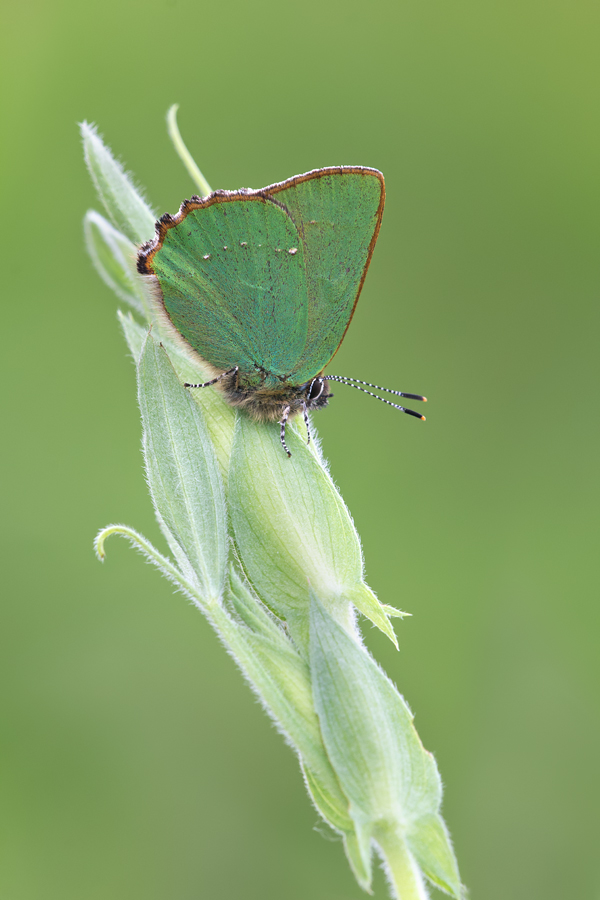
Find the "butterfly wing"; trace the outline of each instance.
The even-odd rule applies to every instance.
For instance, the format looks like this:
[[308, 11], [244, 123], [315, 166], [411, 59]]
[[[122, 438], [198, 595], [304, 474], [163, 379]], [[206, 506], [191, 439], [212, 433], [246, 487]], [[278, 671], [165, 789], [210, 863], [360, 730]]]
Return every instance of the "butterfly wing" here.
[[301, 385], [322, 370], [338, 349], [353, 314], [375, 244], [381, 220], [385, 195], [383, 177], [377, 170], [360, 167], [340, 167], [313, 171], [257, 191], [217, 192], [204, 199], [185, 201], [176, 217], [164, 215], [157, 226], [157, 237], [139, 252], [138, 270], [157, 276], [161, 305], [175, 329], [200, 356], [218, 369], [226, 370], [238, 365], [248, 387], [262, 382], [277, 385], [283, 380]]
[[158, 224], [157, 239], [141, 251], [138, 267], [157, 276], [164, 310], [177, 331], [202, 358], [217, 368], [226, 370], [238, 365], [248, 387], [264, 379], [264, 372], [272, 373], [267, 383], [277, 384], [297, 368], [307, 342], [308, 304], [303, 246], [294, 222], [280, 205], [257, 192], [229, 192], [221, 191], [203, 200], [185, 201], [177, 217], [164, 216]]
[[297, 227], [303, 244], [308, 300], [307, 338], [305, 349], [294, 371], [294, 382], [303, 383], [321, 371], [331, 359], [340, 345], [353, 314], [373, 251], [382, 218], [385, 195], [383, 176], [378, 170], [362, 167], [340, 167], [313, 171], [267, 189], [263, 192], [283, 205]]

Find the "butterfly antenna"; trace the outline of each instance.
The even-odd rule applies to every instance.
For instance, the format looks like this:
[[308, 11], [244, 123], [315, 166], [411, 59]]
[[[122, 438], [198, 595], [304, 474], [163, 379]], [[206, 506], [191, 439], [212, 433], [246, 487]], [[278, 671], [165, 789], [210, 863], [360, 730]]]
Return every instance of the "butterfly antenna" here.
[[216, 384], [218, 382], [225, 377], [229, 375], [236, 374], [238, 371], [239, 366], [235, 366], [235, 367], [227, 371], [222, 373], [218, 376], [211, 380], [204, 383], [192, 384], [188, 383], [184, 383], [184, 388], [202, 388]]
[[280, 437], [281, 443], [288, 457], [291, 457], [291, 453], [288, 448], [285, 441], [285, 431], [286, 425], [290, 412], [290, 405], [284, 408], [282, 420], [280, 422], [281, 429], [280, 433]]
[[332, 376], [326, 375], [328, 380], [336, 381], [349, 384], [353, 387], [352, 383], [374, 388], [378, 390], [390, 393], [404, 398], [427, 402], [427, 398], [425, 396], [397, 391], [386, 388], [356, 379], [344, 376]]
[[[408, 414], [425, 421], [425, 416], [415, 411], [394, 403], [371, 392], [360, 386], [362, 384], [368, 384], [373, 387], [378, 386], [363, 382], [359, 382], [355, 379], [349, 379], [338, 376], [326, 376], [327, 380], [346, 384], [371, 396], [383, 402], [404, 413]], [[409, 394], [394, 391], [388, 391], [403, 397], [420, 400], [426, 400], [420, 395]], [[377, 388], [381, 390], [388, 390], [390, 389]]]

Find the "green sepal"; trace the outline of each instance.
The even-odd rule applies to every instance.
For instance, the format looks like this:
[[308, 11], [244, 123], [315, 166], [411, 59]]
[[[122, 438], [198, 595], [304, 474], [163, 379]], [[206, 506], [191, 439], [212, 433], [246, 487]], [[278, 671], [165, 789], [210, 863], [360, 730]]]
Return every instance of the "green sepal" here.
[[117, 295], [120, 299], [127, 303], [139, 314], [148, 320], [149, 316], [149, 303], [144, 282], [137, 274], [135, 265], [136, 251], [135, 245], [100, 214], [94, 210], [88, 210], [84, 218], [84, 235], [87, 250], [98, 273], [103, 280]]
[[143, 444], [147, 477], [158, 520], [181, 570], [189, 581], [198, 585], [199, 592], [209, 603], [218, 601], [223, 591], [229, 549], [224, 489], [212, 442], [201, 410], [180, 383], [164, 349], [148, 334], [138, 363], [138, 395], [143, 425]]
[[407, 838], [407, 842], [421, 869], [428, 879], [440, 889], [454, 897], [461, 898], [465, 895], [465, 889], [461, 883], [458, 867], [448, 830], [441, 815], [432, 815], [423, 817], [413, 824], [411, 831]]
[[[310, 665], [315, 705], [327, 753], [345, 794], [350, 800], [349, 812], [358, 829], [370, 826], [374, 837], [392, 868], [403, 860], [410, 869], [412, 857], [424, 861], [423, 872], [436, 883], [451, 887], [454, 897], [460, 897], [457, 868], [450, 843], [442, 841], [439, 830], [434, 832], [430, 823], [438, 818], [441, 799], [441, 783], [433, 756], [424, 749], [414, 727], [410, 710], [394, 686], [365, 649], [336, 622], [313, 592], [310, 610]], [[418, 888], [418, 877], [396, 870], [395, 877], [398, 884], [405, 878]], [[410, 848], [410, 854], [405, 853], [404, 843]]]
[[303, 764], [303, 771], [308, 789], [315, 805], [325, 819], [333, 828], [342, 833], [352, 833], [354, 829], [354, 824], [348, 812], [348, 800], [340, 790], [336, 793], [332, 793], [329, 787], [307, 766]]
[[274, 623], [268, 612], [259, 605], [235, 573], [231, 573], [227, 594], [229, 602], [243, 622], [236, 621], [224, 607], [211, 614], [211, 620], [272, 717], [306, 763], [328, 781], [337, 781], [324, 748], [314, 707], [308, 667], [283, 629]]
[[396, 635], [383, 606], [368, 586], [363, 582], [348, 591], [346, 597], [352, 602], [356, 609], [373, 622], [392, 642], [398, 650], [398, 643]]
[[372, 873], [371, 830], [371, 824], [363, 821], [358, 817], [352, 818], [349, 812], [348, 800], [340, 790], [340, 794], [344, 801], [342, 805], [338, 796], [332, 796], [320, 779], [304, 765], [303, 770], [307, 787], [315, 805], [329, 824], [342, 833], [346, 856], [357, 881], [364, 890], [371, 894]]
[[240, 620], [252, 631], [272, 640], [279, 640], [281, 636], [285, 638], [286, 646], [289, 641], [282, 630], [282, 623], [277, 621], [257, 597], [250, 592], [238, 574], [234, 566], [231, 566], [230, 571], [228, 598], [232, 607]]
[[122, 166], [115, 158], [99, 136], [95, 127], [84, 121], [80, 126], [84, 150], [85, 161], [98, 194], [115, 226], [136, 244], [145, 242], [154, 236], [156, 216], [134, 185]]
[[412, 713], [390, 681], [363, 647], [340, 627], [313, 592], [311, 606], [310, 661], [315, 703], [329, 757], [352, 804], [366, 818], [374, 822], [385, 819], [406, 822], [437, 811], [441, 800], [441, 785], [433, 757], [424, 750], [412, 723]]
[[[222, 477], [226, 478], [229, 468], [229, 461], [233, 436], [233, 429], [236, 416], [236, 411], [222, 399], [218, 392], [210, 388], [191, 390], [183, 388], [202, 410], [214, 447], [221, 471]], [[170, 360], [178, 376], [182, 386], [184, 382], [193, 383], [203, 382], [210, 376], [188, 357], [178, 344], [174, 344], [166, 337], [161, 335], [161, 341], [166, 349]], [[118, 317], [131, 353], [137, 365], [149, 328], [138, 324], [131, 315], [118, 312]], [[161, 331], [156, 327], [157, 333]]]
[[277, 424], [256, 424], [246, 416], [240, 416], [235, 428], [229, 477], [230, 516], [236, 544], [243, 568], [251, 583], [268, 607], [288, 623], [291, 635], [304, 653], [308, 651], [309, 586], [317, 592], [333, 616], [351, 633], [355, 632], [354, 616], [350, 600], [355, 597], [364, 613], [389, 636], [391, 631], [388, 620], [374, 596], [362, 583], [362, 556], [359, 540], [347, 509], [324, 467], [297, 434], [289, 428], [287, 440], [292, 455], [289, 459], [282, 450]]
[[148, 326], [142, 326], [135, 320], [130, 312], [124, 314], [121, 310], [117, 310], [117, 316], [125, 337], [127, 344], [136, 366], [137, 367], [149, 330]]
[[315, 806], [327, 823], [343, 835], [345, 850], [356, 878], [365, 890], [370, 889], [371, 873], [369, 842], [363, 829], [356, 830], [356, 825], [348, 813], [349, 802], [342, 789], [325, 751], [314, 707], [308, 667], [281, 628], [242, 582], [236, 572], [231, 572], [228, 600], [244, 624], [240, 627], [221, 609], [209, 617], [271, 716], [298, 753], [307, 788]]
[[364, 890], [371, 894], [372, 870], [372, 831], [370, 823], [364, 823], [356, 816], [353, 823], [354, 830], [344, 835], [344, 847], [347, 858], [357, 881]]
[[395, 607], [388, 605], [390, 604], [380, 603], [381, 607], [387, 616], [392, 617], [404, 618], [405, 617], [412, 616], [412, 614], [408, 612], [400, 610]]

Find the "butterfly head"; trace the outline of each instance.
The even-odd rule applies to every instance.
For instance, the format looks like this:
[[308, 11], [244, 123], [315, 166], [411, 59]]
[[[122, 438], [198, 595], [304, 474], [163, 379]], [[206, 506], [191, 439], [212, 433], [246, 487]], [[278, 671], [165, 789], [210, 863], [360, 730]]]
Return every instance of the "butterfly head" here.
[[325, 376], [319, 375], [299, 388], [303, 393], [303, 397], [302, 402], [308, 410], [318, 409], [326, 407], [330, 398], [334, 395], [329, 392], [329, 383]]

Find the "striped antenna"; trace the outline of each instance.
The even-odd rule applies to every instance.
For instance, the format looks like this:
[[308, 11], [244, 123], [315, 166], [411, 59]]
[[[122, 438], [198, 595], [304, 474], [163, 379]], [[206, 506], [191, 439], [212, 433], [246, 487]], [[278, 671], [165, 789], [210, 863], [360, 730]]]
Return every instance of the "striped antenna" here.
[[365, 389], [362, 385], [375, 388], [377, 390], [384, 391], [404, 398], [427, 402], [427, 398], [421, 395], [397, 391], [381, 387], [377, 385], [344, 376], [335, 376], [325, 375], [326, 380], [345, 384], [363, 392], [405, 413], [425, 421], [425, 416], [415, 411], [394, 403], [371, 392]]

